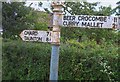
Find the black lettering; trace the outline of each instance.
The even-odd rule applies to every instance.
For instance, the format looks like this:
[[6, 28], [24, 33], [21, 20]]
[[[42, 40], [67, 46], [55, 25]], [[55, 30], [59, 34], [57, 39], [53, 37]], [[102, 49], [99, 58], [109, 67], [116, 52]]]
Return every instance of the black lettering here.
[[27, 35], [29, 33], [26, 31], [24, 31], [24, 35]]
[[74, 16], [65, 16], [64, 15], [63, 20], [75, 20], [76, 17]]
[[48, 31], [47, 34], [47, 36], [51, 36], [51, 32]]
[[82, 22], [82, 26], [93, 27], [102, 27], [103, 25], [103, 23], [90, 22]]
[[94, 22], [92, 23], [91, 21], [91, 27], [99, 27], [99, 23]]
[[117, 22], [117, 18], [115, 16], [114, 18], [114, 22]]
[[99, 23], [101, 28], [102, 26], [103, 28], [103, 23]]
[[97, 23], [96, 26], [96, 27], [100, 27], [99, 24], [101, 23]]
[[78, 16], [78, 20], [81, 21], [96, 21], [107, 22], [107, 17], [103, 17], [95, 16]]
[[89, 17], [89, 21], [91, 21], [92, 20], [90, 15]]
[[91, 27], [89, 26], [92, 26], [88, 21], [87, 26]]
[[93, 16], [92, 19], [92, 21], [96, 21], [96, 17]]
[[63, 24], [65, 27], [67, 25], [67, 21], [64, 21]]
[[82, 17], [80, 16], [78, 16], [78, 20], [81, 21], [82, 19]]
[[24, 36], [25, 41], [26, 40], [28, 40], [30, 39], [26, 36]]
[[93, 21], [93, 26], [91, 23], [91, 27], [97, 27], [96, 23], [94, 22]]
[[47, 37], [49, 34], [49, 32], [47, 32]]
[[67, 16], [65, 16], [64, 15], [63, 20], [67, 20]]
[[82, 22], [82, 26], [87, 26], [87, 22]]
[[76, 17], [74, 16], [72, 16], [72, 20], [75, 20]]
[[38, 41], [41, 41], [42, 43], [42, 37], [38, 37]]
[[46, 39], [47, 43], [49, 40], [48, 36]]
[[49, 32], [49, 36], [51, 36], [51, 32]]
[[79, 23], [80, 22], [76, 22], [77, 27]]
[[104, 22], [107, 22], [107, 17], [104, 17]]
[[87, 15], [85, 18], [85, 21], [88, 21], [89, 17]]
[[95, 17], [95, 20], [98, 21], [102, 21], [101, 17]]
[[69, 21], [68, 26], [73, 26], [74, 25], [73, 21]]
[[38, 41], [42, 42], [42, 37], [32, 37], [24, 36], [25, 41]]
[[30, 37], [29, 40], [32, 41], [37, 37]]
[[96, 17], [96, 21], [107, 22], [107, 19], [106, 21], [107, 17]]
[[24, 35], [33, 35], [37, 36], [38, 32], [39, 31], [24, 31]]
[[30, 31], [30, 35], [34, 35], [37, 36], [38, 32], [39, 31]]

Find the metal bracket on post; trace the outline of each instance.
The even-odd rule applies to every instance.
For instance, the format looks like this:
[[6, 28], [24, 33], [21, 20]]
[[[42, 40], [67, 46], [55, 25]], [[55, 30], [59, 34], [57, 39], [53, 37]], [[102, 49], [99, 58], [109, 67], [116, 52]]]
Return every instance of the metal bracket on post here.
[[64, 3], [60, 2], [56, 2], [56, 4], [54, 1], [52, 5], [54, 9], [53, 10], [53, 28], [52, 32], [53, 30], [53, 35], [52, 36], [54, 37], [52, 41], [52, 44], [55, 45], [60, 45], [60, 32], [59, 21], [61, 20], [62, 8], [62, 4]]
[[62, 4], [59, 2], [55, 2], [54, 4], [54, 1], [52, 5], [54, 9], [53, 10], [53, 28], [52, 33], [53, 31], [52, 36], [52, 44], [51, 42], [52, 46], [51, 58], [50, 65], [50, 81], [53, 80], [56, 82], [57, 82], [58, 78], [58, 72], [59, 58], [59, 53], [60, 39], [60, 29], [59, 24], [60, 16], [62, 15], [60, 15], [62, 12]]

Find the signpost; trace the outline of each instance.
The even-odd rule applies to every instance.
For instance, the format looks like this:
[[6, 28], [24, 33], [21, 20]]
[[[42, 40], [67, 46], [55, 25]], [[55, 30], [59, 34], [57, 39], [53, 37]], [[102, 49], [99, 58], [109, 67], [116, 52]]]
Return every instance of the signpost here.
[[60, 41], [60, 34], [59, 21], [62, 15], [62, 3], [60, 2], [55, 2], [54, 4], [54, 1], [52, 5], [54, 9], [53, 10], [53, 26], [52, 24], [53, 28], [52, 31], [46, 31], [30, 30], [25, 30], [21, 32], [20, 37], [21, 37], [23, 41], [31, 41], [46, 42], [50, 42], [52, 45], [51, 57], [50, 68], [50, 80], [56, 80], [57, 82], [58, 78], [58, 69], [59, 57]]
[[[59, 39], [55, 36], [58, 34], [59, 36], [60, 34], [60, 32], [56, 32], [58, 33], [56, 34], [57, 33], [52, 31], [48, 31], [34, 30], [23, 30], [20, 35], [20, 37], [21, 37], [23, 41], [31, 41], [44, 42], [55, 43], [60, 41], [58, 41]], [[59, 37], [60, 39], [60, 36]]]
[[114, 24], [116, 28], [118, 28], [117, 24], [118, 25], [119, 18], [118, 17], [108, 16], [99, 16], [85, 15], [67, 15], [69, 16], [64, 15], [63, 14], [62, 19], [59, 23], [61, 26], [68, 27], [74, 27], [89, 28], [112, 28], [113, 24]]
[[67, 15], [62, 15], [62, 5], [63, 3], [58, 0], [55, 0], [58, 2], [53, 2], [52, 7], [53, 5], [53, 22], [51, 21], [53, 24], [51, 25], [50, 23], [50, 26], [54, 26], [53, 27], [52, 31], [47, 31], [29, 30], [25, 30], [21, 32], [20, 37], [21, 37], [23, 41], [33, 41], [44, 42], [48, 42], [52, 44], [51, 58], [50, 65], [50, 80], [54, 80], [57, 81], [58, 79], [58, 69], [59, 57], [60, 41], [60, 30], [59, 25], [65, 27], [74, 27], [91, 28], [116, 28], [120, 29], [120, 17], [104, 16], [100, 16], [84, 15], [73, 15], [65, 16]]
[[32, 41], [45, 42], [52, 42], [52, 37], [51, 39], [52, 35], [52, 31], [45, 31], [31, 30], [25, 30], [21, 32], [20, 37], [21, 37], [23, 41]]

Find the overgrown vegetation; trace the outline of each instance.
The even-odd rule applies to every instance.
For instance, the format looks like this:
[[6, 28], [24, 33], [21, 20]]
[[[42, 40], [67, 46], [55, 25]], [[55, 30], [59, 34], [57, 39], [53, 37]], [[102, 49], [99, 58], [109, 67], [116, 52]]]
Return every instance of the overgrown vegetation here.
[[[69, 40], [66, 44], [61, 44], [60, 52], [59, 71], [59, 80], [100, 80], [115, 81], [119, 80], [118, 59], [118, 49], [117, 45], [113, 44], [110, 44], [106, 42], [105, 43], [100, 45], [95, 42], [97, 41], [85, 41], [80, 43], [73, 40]], [[6, 40], [3, 44], [3, 80], [36, 80], [34, 79], [41, 80], [49, 80], [49, 72], [51, 49], [50, 44], [36, 43], [27, 42]]]
[[41, 79], [45, 79], [49, 78], [45, 75], [49, 73], [49, 67], [50, 51], [50, 45], [46, 44], [38, 43], [33, 43], [18, 41], [11, 41], [9, 40], [8, 42], [4, 42], [3, 45], [3, 69], [2, 67], [3, 71], [3, 80], [19, 79], [22, 80], [33, 80], [37, 79], [37, 80]]

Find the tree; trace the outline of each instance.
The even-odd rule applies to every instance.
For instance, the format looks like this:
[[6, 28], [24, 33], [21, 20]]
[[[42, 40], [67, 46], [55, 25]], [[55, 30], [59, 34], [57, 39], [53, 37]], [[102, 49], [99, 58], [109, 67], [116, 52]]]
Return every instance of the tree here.
[[33, 19], [37, 18], [36, 14], [34, 13], [32, 8], [28, 7], [25, 6], [25, 2], [15, 2], [7, 3], [5, 2], [1, 5], [3, 5], [2, 10], [2, 17], [3, 33], [3, 37], [6, 38], [12, 38], [17, 35], [18, 36], [22, 30], [23, 31], [25, 29], [27, 29], [32, 28], [35, 22], [35, 20]]
[[98, 10], [97, 7], [100, 3], [98, 2], [93, 3], [85, 2], [65, 2], [64, 11], [66, 13], [70, 13], [72, 15], [103, 15], [104, 16], [113, 14], [111, 13], [112, 9], [111, 6], [107, 7], [103, 6], [100, 6]]
[[[65, 14], [68, 13], [70, 13], [72, 15], [89, 15], [104, 16], [109, 16], [113, 13], [111, 13], [112, 9], [111, 6], [107, 7], [103, 6], [100, 6], [98, 9], [98, 4], [101, 4], [97, 2], [96, 3], [82, 2], [65, 2], [64, 10]], [[68, 27], [70, 28], [65, 29], [67, 28], [63, 28], [62, 33], [63, 33], [62, 37], [63, 36], [67, 37], [64, 39], [73, 39], [74, 36], [74, 39], [80, 40], [81, 36], [82, 36], [83, 39], [84, 37], [84, 36], [88, 38], [90, 40], [94, 40], [92, 39], [96, 40], [97, 43], [100, 44], [102, 39], [105, 38], [107, 38], [105, 37], [109, 34], [108, 33], [110, 34], [110, 31], [105, 29], [97, 29], [99, 28], [95, 29], [91, 29], [87, 28], [88, 29], [83, 29], [77, 28], [79, 29], [75, 28], [76, 29], [72, 28]], [[68, 35], [69, 33], [69, 37]]]
[[113, 13], [114, 13], [118, 16], [120, 16], [120, 1], [119, 1], [115, 4], [119, 5], [117, 7], [113, 9]]
[[95, 3], [81, 2], [65, 2], [64, 11], [66, 14], [67, 12], [73, 15], [75, 14], [76, 15], [93, 15], [91, 14], [95, 13], [96, 9], [95, 10], [95, 5], [96, 7], [98, 3], [97, 2]]
[[98, 10], [97, 15], [102, 16], [108, 16], [112, 15], [112, 10], [111, 6], [106, 7], [104, 6], [100, 6], [99, 8], [99, 12]]

